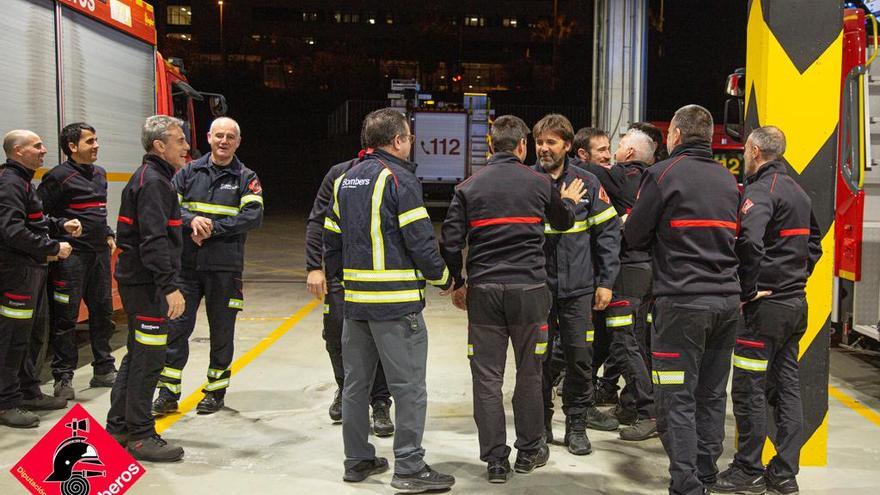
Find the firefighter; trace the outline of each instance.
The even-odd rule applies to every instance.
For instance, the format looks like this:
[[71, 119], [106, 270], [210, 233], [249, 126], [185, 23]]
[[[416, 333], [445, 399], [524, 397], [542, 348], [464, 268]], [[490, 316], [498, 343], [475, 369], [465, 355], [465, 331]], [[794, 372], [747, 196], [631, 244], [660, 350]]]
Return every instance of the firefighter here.
[[[323, 241], [322, 234], [325, 218], [333, 198], [333, 185], [335, 180], [357, 164], [366, 152], [366, 150], [357, 158], [334, 165], [325, 176], [320, 187], [307, 222], [306, 249], [307, 289], [318, 299], [325, 299], [322, 336], [330, 359], [337, 387], [328, 413], [333, 422], [340, 422], [342, 418], [342, 390], [344, 386], [344, 369], [342, 355], [342, 339], [344, 292], [340, 279], [327, 280], [323, 268]], [[394, 425], [390, 417], [391, 396], [385, 378], [381, 362], [378, 362], [370, 397], [373, 431], [376, 436], [383, 437], [393, 435]]]
[[0, 295], [0, 413], [0, 425], [16, 428], [29, 428], [38, 426], [41, 418], [28, 410], [60, 409], [66, 407], [67, 400], [42, 394], [33, 364], [28, 365], [29, 343], [41, 348], [42, 340], [31, 335], [40, 332], [40, 313], [44, 311], [45, 285], [47, 275], [46, 258], [67, 258], [73, 250], [68, 242], [50, 239], [49, 232], [58, 233], [62, 230], [73, 235], [81, 230], [79, 222], [48, 218], [42, 211], [42, 205], [31, 182], [37, 169], [41, 167], [47, 151], [38, 135], [30, 131], [16, 130], [5, 134], [3, 145], [7, 160], [0, 168]]
[[652, 377], [659, 435], [670, 461], [670, 494], [701, 494], [717, 477], [717, 460], [722, 451], [727, 382], [736, 330], [740, 320], [736, 255], [734, 251], [739, 195], [736, 178], [712, 159], [711, 142], [713, 134], [712, 115], [699, 105], [687, 105], [678, 110], [671, 121], [667, 141], [670, 158], [645, 170], [635, 204], [625, 224], [624, 233], [628, 249], [650, 250], [654, 261], [652, 291], [655, 301], [652, 335]]
[[244, 305], [242, 274], [247, 233], [261, 225], [263, 214], [262, 188], [256, 173], [244, 165], [235, 154], [241, 143], [240, 126], [233, 118], [221, 117], [212, 122], [207, 137], [212, 152], [192, 162], [171, 179], [178, 194], [183, 222], [183, 251], [180, 281], [186, 302], [186, 310], [180, 319], [170, 322], [167, 353], [158, 384], [158, 395], [152, 406], [153, 414], [160, 415], [176, 412], [180, 398], [182, 373], [189, 356], [188, 341], [194, 329], [199, 305], [204, 296], [209, 324], [210, 356], [204, 395], [196, 407], [199, 414], [214, 414], [224, 406], [225, 393], [230, 383], [236, 317]]
[[[554, 346], [554, 336], [559, 336], [566, 364], [562, 403], [566, 421], [564, 444], [573, 455], [587, 455], [593, 450], [585, 428], [607, 431], [617, 430], [619, 422], [595, 408], [593, 389], [592, 348], [594, 337], [591, 314], [593, 309], [603, 310], [612, 299], [612, 288], [619, 269], [620, 227], [616, 212], [609, 203], [607, 194], [595, 176], [574, 165], [567, 156], [574, 134], [570, 121], [562, 115], [549, 114], [532, 127], [538, 161], [533, 169], [549, 178], [556, 189], [578, 178], [584, 182], [587, 193], [577, 205], [575, 225], [567, 230], [556, 230], [546, 223], [544, 248], [548, 285], [551, 291], [552, 301], [548, 323], [548, 347]], [[553, 383], [550, 367], [551, 359], [545, 355], [543, 367], [543, 383], [545, 440], [552, 443]]]
[[135, 459], [156, 462], [174, 462], [183, 458], [184, 451], [182, 447], [169, 444], [157, 434], [150, 408], [152, 396], [165, 361], [169, 322], [184, 314], [185, 301], [180, 282], [182, 243], [182, 227], [181, 210], [171, 177], [186, 164], [189, 148], [181, 120], [167, 116], [158, 115], [147, 118], [143, 127], [141, 139], [146, 153], [141, 166], [136, 170], [122, 192], [117, 227], [117, 237], [120, 250], [115, 276], [129, 326], [126, 353], [121, 362], [117, 378], [112, 389], [106, 429]]
[[586, 127], [578, 130], [572, 141], [572, 151], [575, 158], [585, 163], [594, 163], [608, 169], [612, 166], [611, 159], [612, 157], [609, 137], [605, 131], [597, 128], [590, 127]]
[[664, 160], [668, 157], [668, 152], [663, 142], [663, 133], [659, 128], [649, 122], [635, 122], [630, 125], [629, 129], [636, 129], [642, 131], [650, 137], [654, 144], [654, 154], [652, 159], [648, 163], [649, 165]]
[[[782, 158], [786, 146], [785, 135], [777, 127], [768, 126], [754, 129], [745, 143], [744, 156], [747, 178], [740, 214], [741, 231], [736, 243], [745, 324], [737, 337], [733, 359], [732, 400], [736, 420], [737, 450], [730, 468], [719, 475], [717, 483], [710, 490], [716, 493], [762, 493], [768, 488], [780, 494], [793, 494], [799, 491], [796, 480], [802, 443], [803, 417], [799, 380], [798, 345], [807, 327], [806, 282], [821, 255], [821, 234], [811, 208], [811, 200], [789, 173], [789, 167]], [[767, 433], [767, 403], [773, 406], [776, 433], [773, 439], [776, 453], [765, 469], [762, 461], [762, 453]]]
[[95, 128], [81, 122], [65, 126], [60, 135], [60, 146], [68, 159], [44, 175], [37, 191], [47, 214], [53, 217], [79, 219], [83, 228], [83, 235], [77, 239], [67, 235], [61, 239], [71, 243], [74, 250], [69, 258], [50, 265], [48, 290], [51, 294], [50, 311], [50, 347], [54, 356], [51, 365], [54, 381], [54, 395], [71, 401], [76, 397], [71, 381], [78, 362], [78, 351], [75, 339], [75, 328], [82, 299], [86, 302], [89, 316], [89, 335], [93, 358], [93, 376], [89, 383], [93, 387], [112, 387], [116, 374], [110, 341], [113, 330], [110, 258], [115, 248], [115, 235], [107, 222], [107, 172], [95, 163], [98, 157], [99, 146]]
[[[576, 206], [587, 193], [581, 178], [575, 178], [557, 189], [546, 175], [522, 164], [526, 156], [528, 128], [519, 117], [507, 115], [496, 119], [490, 132], [492, 156], [481, 171], [457, 186], [442, 229], [442, 251], [455, 281], [454, 304], [468, 312], [468, 352], [473, 381], [474, 418], [478, 429], [481, 461], [487, 462], [488, 482], [505, 483], [510, 475], [502, 387], [508, 342], [512, 342], [516, 367], [516, 381], [513, 400], [517, 455], [514, 468], [518, 473], [528, 473], [547, 464], [550, 452], [543, 436], [542, 365], [547, 348], [548, 318], [552, 297], [548, 289], [543, 247], [545, 222], [554, 230], [565, 231], [574, 227]], [[467, 287], [462, 274], [462, 252], [468, 243]]]
[[455, 483], [454, 477], [436, 471], [425, 464], [422, 444], [427, 402], [426, 384], [427, 330], [421, 313], [425, 305], [424, 289], [426, 281], [445, 290], [453, 283], [438, 250], [430, 218], [423, 204], [421, 186], [414, 173], [416, 165], [408, 161], [413, 140], [406, 116], [391, 108], [373, 111], [365, 118], [361, 135], [366, 149], [373, 149], [359, 163], [334, 181], [334, 201], [325, 218], [325, 265], [329, 279], [342, 277], [345, 287], [344, 319], [342, 345], [345, 380], [342, 398], [343, 434], [345, 448], [344, 481], [357, 482], [388, 469], [388, 459], [376, 457], [374, 447], [368, 441], [369, 426], [368, 405], [377, 362], [381, 360], [390, 391], [396, 402], [395, 463], [391, 487], [408, 492], [448, 489]]

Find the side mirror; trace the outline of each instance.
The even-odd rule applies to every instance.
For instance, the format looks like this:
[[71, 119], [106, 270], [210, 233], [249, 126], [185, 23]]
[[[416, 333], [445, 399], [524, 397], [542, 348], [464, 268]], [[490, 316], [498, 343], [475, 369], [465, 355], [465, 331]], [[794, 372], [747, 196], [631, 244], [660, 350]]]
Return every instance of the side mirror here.
[[730, 96], [742, 98], [744, 96], [745, 74], [745, 68], [738, 68], [731, 74], [727, 78], [725, 89], [725, 93]]
[[224, 96], [217, 94], [210, 96], [208, 102], [210, 110], [214, 118], [222, 117], [226, 115], [228, 111], [228, 105]]
[[724, 110], [724, 129], [726, 134], [737, 142], [743, 142], [744, 124], [744, 103], [742, 98], [730, 98], [726, 100]]

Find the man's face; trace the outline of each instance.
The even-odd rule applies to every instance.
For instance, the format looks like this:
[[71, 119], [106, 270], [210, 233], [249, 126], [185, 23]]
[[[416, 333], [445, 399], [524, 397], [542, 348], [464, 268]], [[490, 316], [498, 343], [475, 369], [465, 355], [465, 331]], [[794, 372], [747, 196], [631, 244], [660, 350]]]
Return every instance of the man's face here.
[[750, 176], [757, 172], [758, 168], [758, 157], [760, 152], [757, 147], [755, 147], [750, 137], [749, 136], [744, 146], [744, 158], [746, 175]]
[[154, 148], [162, 158], [176, 169], [182, 169], [186, 164], [187, 154], [190, 148], [182, 129], [176, 126], [170, 129], [164, 142], [159, 140], [154, 141]]
[[546, 132], [535, 136], [536, 154], [540, 164], [544, 170], [549, 171], [556, 170], [563, 165], [566, 155], [571, 148], [571, 143], [563, 140], [561, 136], [554, 132]]
[[76, 163], [83, 164], [92, 164], [97, 161], [99, 146], [95, 133], [84, 129], [77, 144], [71, 144], [71, 157]]
[[590, 139], [590, 160], [606, 168], [611, 168], [611, 161], [610, 142], [608, 136], [596, 136], [591, 138]]
[[208, 135], [208, 142], [211, 148], [213, 163], [224, 165], [231, 161], [241, 143], [241, 139], [233, 122], [226, 120], [220, 120], [214, 124]]
[[30, 134], [24, 143], [15, 147], [15, 151], [17, 155], [17, 160], [26, 167], [32, 170], [37, 170], [43, 165], [43, 161], [47, 151], [40, 137], [35, 134]]

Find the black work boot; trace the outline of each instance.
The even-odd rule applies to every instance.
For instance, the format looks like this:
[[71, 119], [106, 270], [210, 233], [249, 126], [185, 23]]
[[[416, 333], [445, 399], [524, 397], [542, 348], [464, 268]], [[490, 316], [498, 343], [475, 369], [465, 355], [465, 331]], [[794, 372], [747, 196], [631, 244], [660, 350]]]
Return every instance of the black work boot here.
[[656, 419], [638, 419], [636, 422], [620, 431], [620, 439], [628, 441], [642, 441], [657, 435], [657, 428]]
[[14, 408], [0, 411], [0, 425], [2, 425], [14, 428], [34, 428], [39, 426], [40, 420], [39, 416], [29, 411], [18, 408]]
[[506, 483], [510, 477], [511, 471], [511, 467], [508, 459], [505, 459], [488, 462], [487, 475], [489, 483]]
[[768, 490], [779, 495], [797, 495], [799, 492], [799, 488], [795, 477], [778, 477], [773, 475], [770, 469], [767, 469], [764, 474]]
[[564, 442], [568, 449], [568, 451], [574, 455], [587, 455], [592, 452], [591, 443], [586, 433], [586, 423], [584, 415], [572, 415], [566, 417], [566, 428]]
[[21, 400], [21, 409], [33, 411], [38, 410], [55, 410], [67, 408], [67, 400], [59, 397], [55, 397], [40, 393], [40, 395], [34, 398]]
[[62, 377], [54, 382], [53, 393], [54, 397], [60, 398], [66, 400], [75, 400], [75, 393], [74, 389], [72, 385], [72, 380], [66, 377]]
[[603, 385], [601, 381], [597, 383], [595, 390], [595, 404], [601, 406], [611, 406], [619, 404], [618, 394], [616, 390], [606, 385]]
[[729, 494], [755, 494], [760, 495], [765, 493], [767, 489], [763, 473], [756, 475], [750, 475], [735, 465], [731, 465], [727, 470], [719, 474], [714, 484], [709, 487], [710, 493]]
[[607, 414], [602, 412], [595, 407], [588, 407], [585, 415], [586, 417], [586, 428], [602, 431], [614, 431], [618, 429], [619, 423], [617, 419]]
[[638, 419], [638, 413], [634, 410], [625, 408], [618, 403], [611, 411], [611, 416], [618, 420], [619, 424], [624, 425], [633, 425]]
[[450, 475], [440, 473], [432, 469], [426, 464], [422, 470], [418, 472], [404, 475], [395, 473], [391, 482], [391, 486], [402, 493], [419, 493], [429, 491], [445, 490], [451, 488], [455, 483], [455, 478]]
[[217, 392], [206, 392], [204, 397], [197, 405], [197, 413], [203, 415], [213, 414], [221, 410], [224, 406], [224, 396]]
[[337, 388], [334, 394], [333, 400], [328, 410], [329, 415], [331, 420], [335, 423], [341, 422], [342, 418], [342, 408], [341, 389]]
[[552, 425], [553, 409], [545, 409], [544, 416], [544, 429], [545, 443], [549, 445], [553, 443], [554, 438], [552, 429]]
[[95, 373], [90, 381], [90, 386], [94, 388], [112, 388], [115, 382], [118, 373], [116, 370], [112, 370], [106, 373], [100, 374]]
[[393, 435], [395, 430], [394, 425], [390, 418], [390, 405], [388, 402], [381, 400], [377, 400], [372, 406], [373, 433], [378, 437], [387, 437]]
[[178, 402], [176, 398], [169, 393], [164, 391], [164, 389], [160, 389], [158, 396], [154, 401], [151, 408], [153, 416], [163, 416], [169, 414], [176, 413], [178, 410]]
[[175, 462], [181, 460], [184, 456], [184, 451], [182, 447], [170, 445], [157, 434], [146, 438], [137, 440], [129, 440], [126, 448], [129, 453], [137, 460], [153, 462]]
[[362, 461], [350, 468], [345, 469], [343, 480], [347, 482], [359, 482], [364, 480], [371, 475], [383, 473], [387, 471], [389, 467], [388, 459], [381, 457], [377, 457], [375, 458]]
[[518, 473], [530, 473], [535, 469], [546, 465], [549, 459], [549, 448], [545, 445], [536, 450], [532, 451], [518, 451], [514, 467], [514, 470]]

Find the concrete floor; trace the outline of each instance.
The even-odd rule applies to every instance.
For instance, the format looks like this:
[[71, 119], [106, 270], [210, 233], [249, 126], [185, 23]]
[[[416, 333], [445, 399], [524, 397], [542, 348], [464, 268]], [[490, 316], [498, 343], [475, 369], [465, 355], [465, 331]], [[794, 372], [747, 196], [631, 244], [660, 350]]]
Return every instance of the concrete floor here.
[[[390, 472], [356, 485], [341, 483], [343, 457], [340, 426], [331, 424], [326, 411], [335, 387], [321, 336], [321, 307], [313, 302], [303, 286], [303, 219], [269, 218], [263, 228], [251, 236], [245, 277], [246, 301], [237, 327], [236, 358], [241, 367], [233, 378], [225, 410], [212, 416], [198, 416], [192, 411], [163, 423], [165, 437], [186, 447], [185, 461], [170, 465], [146, 464], [147, 474], [131, 489], [130, 494], [337, 493], [392, 493]], [[466, 316], [430, 288], [425, 316], [430, 334], [428, 375], [429, 407], [424, 444], [429, 464], [457, 476], [456, 493], [554, 494], [573, 493], [583, 494], [666, 493], [667, 461], [658, 439], [635, 443], [620, 442], [616, 433], [589, 432], [595, 452], [587, 457], [571, 457], [560, 444], [552, 447], [549, 465], [530, 475], [515, 475], [507, 485], [488, 485], [484, 479], [485, 467], [478, 459], [476, 431], [472, 417], [470, 374], [466, 354]], [[876, 494], [880, 485], [880, 362], [836, 351], [832, 352], [832, 384], [843, 394], [870, 408], [859, 412], [835, 397], [830, 399], [829, 466], [803, 468], [799, 480], [803, 494]], [[61, 411], [44, 414], [42, 426], [35, 430], [0, 429], [0, 471], [8, 471], [62, 415]], [[191, 344], [191, 357], [183, 378], [184, 397], [199, 390], [207, 365], [207, 322], [202, 313]], [[86, 363], [74, 379], [78, 401], [97, 419], [104, 420], [109, 403], [109, 389], [88, 389], [91, 371]], [[25, 493], [13, 476], [0, 473], [0, 494]], [[723, 468], [732, 457], [733, 419], [728, 413], [726, 451], [719, 464]], [[393, 458], [390, 439], [373, 439], [380, 455]], [[508, 399], [512, 389], [513, 367], [509, 363], [505, 389]], [[508, 417], [508, 439], [513, 444], [512, 417]], [[558, 420], [554, 428], [561, 433], [564, 425]], [[266, 338], [278, 338], [269, 346]], [[50, 382], [43, 389], [51, 393]]]

